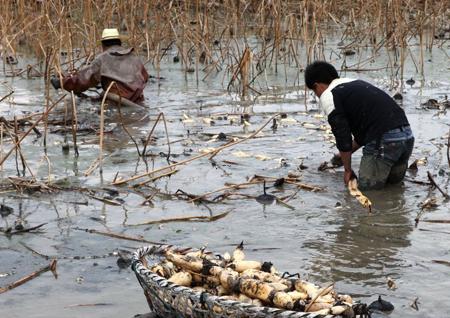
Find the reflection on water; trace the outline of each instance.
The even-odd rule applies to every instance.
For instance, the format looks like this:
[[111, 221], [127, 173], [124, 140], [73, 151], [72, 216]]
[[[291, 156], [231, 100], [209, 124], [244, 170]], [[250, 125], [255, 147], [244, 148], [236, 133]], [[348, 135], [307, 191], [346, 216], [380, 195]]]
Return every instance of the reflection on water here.
[[326, 241], [309, 241], [304, 243], [305, 247], [319, 251], [320, 257], [315, 258], [312, 268], [313, 272], [322, 274], [326, 273], [328, 278], [333, 281], [345, 281], [352, 282], [363, 281], [366, 285], [383, 283], [390, 269], [402, 266], [402, 259], [396, 253], [401, 249], [411, 245], [408, 236], [413, 227], [410, 217], [405, 205], [404, 191], [400, 188], [389, 188], [382, 191], [375, 191], [366, 193], [371, 199], [375, 208], [372, 215], [365, 214], [363, 210], [346, 208], [355, 204], [348, 195], [342, 205], [345, 206], [338, 211], [340, 216], [336, 230], [326, 232]]

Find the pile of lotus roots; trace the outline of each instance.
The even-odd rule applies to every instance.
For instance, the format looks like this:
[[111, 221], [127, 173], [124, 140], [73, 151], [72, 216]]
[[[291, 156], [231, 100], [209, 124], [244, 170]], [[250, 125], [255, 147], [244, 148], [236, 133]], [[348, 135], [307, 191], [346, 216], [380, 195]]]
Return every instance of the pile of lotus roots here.
[[325, 315], [329, 314], [347, 317], [355, 317], [352, 307], [353, 301], [349, 295], [338, 294], [334, 289], [332, 284], [322, 288], [310, 282], [290, 276], [281, 275], [270, 262], [262, 263], [258, 261], [246, 260], [242, 243], [231, 254], [227, 252], [223, 255], [215, 255], [204, 250], [173, 250], [169, 248], [165, 251], [163, 261], [148, 267], [151, 271], [167, 279], [173, 283], [191, 288], [195, 291], [204, 292], [227, 299], [253, 304], [257, 306], [266, 306], [302, 312], [308, 312]]

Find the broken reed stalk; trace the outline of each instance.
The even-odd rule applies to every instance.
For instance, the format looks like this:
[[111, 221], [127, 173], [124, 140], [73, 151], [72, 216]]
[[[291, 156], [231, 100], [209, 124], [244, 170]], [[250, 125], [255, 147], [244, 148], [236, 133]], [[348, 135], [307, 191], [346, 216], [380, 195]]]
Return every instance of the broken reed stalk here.
[[331, 291], [333, 289], [334, 283], [331, 283], [326, 287], [321, 290], [310, 302], [306, 307], [305, 310], [305, 312], [308, 312], [309, 309], [315, 302], [320, 296], [325, 295]]
[[[99, 155], [96, 161], [98, 164], [100, 175], [101, 177], [103, 173], [103, 150], [104, 128], [104, 109], [107, 96], [111, 88], [115, 85], [115, 81], [112, 81], [109, 85], [103, 96], [100, 108], [100, 125], [99, 130], [100, 128], [99, 149]], [[95, 168], [89, 172], [92, 173], [92, 172]]]
[[447, 144], [447, 159], [449, 167], [450, 169], [450, 128], [449, 130]]
[[176, 222], [212, 222], [220, 219], [223, 218], [229, 214], [231, 210], [212, 216], [206, 216], [202, 215], [196, 216], [181, 217], [177, 217], [166, 219], [155, 220], [134, 224], [127, 224], [127, 226], [138, 226], [147, 225], [158, 224]]
[[[137, 143], [134, 138], [128, 130], [124, 122], [121, 110], [122, 100], [122, 98], [119, 94], [119, 98], [117, 103], [118, 107], [119, 116], [121, 123], [122, 127], [126, 133], [130, 138], [134, 144], [136, 148], [139, 157], [141, 155], [138, 144]], [[117, 85], [116, 86], [117, 88]]]
[[31, 232], [38, 229], [47, 224], [48, 223], [43, 223], [36, 226], [31, 227], [22, 229], [9, 232], [5, 233], [8, 236], [14, 235], [15, 234]]
[[225, 149], [246, 141], [254, 137], [255, 136], [270, 123], [271, 123], [273, 119], [280, 115], [276, 114], [276, 115], [272, 116], [268, 121], [257, 130], [248, 136], [244, 138], [230, 143], [213, 150], [193, 157], [176, 163], [170, 164], [166, 166], [147, 172], [134, 176], [130, 178], [116, 181], [112, 184], [118, 185], [130, 182], [156, 173], [161, 171], [173, 168], [173, 167], [185, 164], [207, 156], [211, 156], [212, 157], [216, 155], [221, 151]]
[[433, 263], [439, 264], [443, 265], [450, 266], [450, 261], [442, 260], [432, 260]]
[[241, 94], [244, 98], [247, 94], [247, 92], [249, 80], [249, 76], [251, 64], [251, 52], [250, 50], [247, 46], [244, 51], [243, 56], [241, 62], [240, 70], [241, 82], [242, 80], [241, 87], [242, 92]]
[[65, 94], [62, 96], [47, 109], [46, 110], [32, 125], [29, 129], [30, 130], [26, 131], [18, 141], [18, 143], [14, 143], [14, 145], [6, 154], [1, 160], [0, 163], [0, 167], [16, 148], [24, 139], [37, 125], [39, 123], [45, 118], [47, 117], [49, 113], [53, 110], [53, 108], [57, 106], [62, 99], [67, 95]]
[[114, 304], [112, 303], [91, 303], [87, 304], [74, 304], [65, 306], [65, 308], [83, 307], [87, 307], [104, 306], [109, 306]]
[[[11, 135], [11, 138], [13, 141], [17, 146], [15, 149], [15, 161], [17, 173], [18, 176], [20, 176], [19, 168], [18, 163], [18, 155], [19, 151], [18, 151], [20, 147], [18, 143], [18, 133], [17, 120], [15, 116], [14, 119], [14, 135]], [[25, 172], [25, 167], [23, 167], [23, 175]], [[23, 163], [23, 159], [22, 161], [22, 165], [24, 165]], [[22, 157], [21, 158], [22, 160]]]
[[147, 149], [148, 144], [150, 141], [154, 131], [156, 127], [156, 126], [163, 115], [162, 111], [161, 113], [159, 113], [152, 128], [149, 133], [144, 144], [144, 147], [142, 152], [142, 156], [145, 156], [146, 152], [146, 147]]
[[6, 95], [1, 98], [0, 97], [0, 102], [1, 102], [10, 96], [15, 92], [13, 90], [11, 91]]
[[252, 185], [259, 184], [263, 183], [263, 181], [259, 180], [255, 181], [248, 182], [232, 185], [227, 186], [211, 191], [195, 197], [189, 200], [189, 202], [194, 202], [200, 200], [201, 200], [212, 194], [216, 193], [221, 192], [232, 189], [238, 189]]
[[4, 154], [3, 147], [3, 133], [4, 125], [2, 121], [0, 124], [0, 162], [1, 160], [2, 164], [0, 164], [0, 171], [3, 171], [3, 152]]
[[72, 135], [73, 144], [75, 157], [79, 157], [79, 153], [77, 143], [77, 110], [76, 105], [74, 92], [72, 90], [71, 92], [71, 96], [72, 104], [71, 102], [72, 108], [72, 121], [71, 125]]
[[[397, 70], [402, 69], [405, 54], [415, 43], [406, 42], [414, 38], [419, 38], [421, 61], [427, 46], [430, 52], [434, 43], [433, 36], [445, 25], [448, 0], [440, 0], [420, 2], [414, 1], [344, 1], [340, 6], [333, 2], [291, 1], [219, 1], [211, 5], [206, 1], [133, 1], [131, 5], [125, 0], [104, 0], [101, 5], [94, 1], [25, 1], [14, 7], [9, 0], [1, 0], [4, 13], [0, 27], [4, 71], [8, 52], [15, 54], [15, 47], [26, 43], [36, 54], [40, 65], [49, 64], [45, 76], [58, 67], [53, 59], [58, 52], [66, 52], [71, 69], [76, 68], [75, 62], [85, 56], [86, 63], [94, 56], [100, 29], [105, 26], [126, 28], [130, 44], [137, 47], [139, 43], [144, 43], [143, 50], [159, 73], [160, 62], [172, 44], [177, 48], [183, 67], [195, 69], [197, 81], [203, 63], [212, 69], [225, 69], [234, 65], [236, 48], [241, 43], [249, 43], [256, 34], [259, 52], [255, 52], [255, 61], [262, 71], [268, 66], [273, 66], [276, 72], [281, 61], [286, 66], [293, 56], [296, 66], [301, 67], [301, 62], [297, 60], [298, 48], [304, 46], [306, 52], [304, 60], [324, 59], [323, 47], [325, 43], [322, 30], [342, 29], [342, 41], [357, 48], [365, 46], [374, 48], [375, 52], [384, 46], [388, 49], [401, 50]], [[76, 52], [77, 46], [82, 47], [83, 52]], [[83, 12], [84, 14], [72, 14], [72, 12]], [[251, 35], [246, 34], [250, 27]], [[420, 68], [422, 74], [423, 61]]]
[[162, 115], [166, 137], [168, 147], [167, 160], [169, 160], [171, 153], [170, 140], [168, 131], [167, 124], [164, 114], [165, 113], [161, 113]]
[[135, 237], [117, 233], [100, 231], [100, 230], [81, 228], [76, 227], [73, 229], [83, 231], [88, 233], [97, 234], [104, 236], [126, 240], [134, 241], [138, 242], [151, 244], [158, 245], [164, 245], [168, 243], [164, 243], [152, 241], [147, 240], [143, 238]]
[[122, 202], [119, 202], [112, 200], [101, 197], [99, 197], [93, 194], [89, 193], [87, 195], [92, 198], [96, 200], [100, 201], [106, 204], [116, 206], [121, 206], [122, 204]]
[[[311, 185], [297, 182], [297, 180], [292, 178], [284, 178], [284, 181], [289, 184], [295, 185], [300, 188], [306, 190], [308, 190], [314, 192], [319, 191], [323, 191], [323, 188], [316, 186]], [[271, 177], [269, 176], [255, 175], [254, 177], [250, 179], [250, 180], [262, 178], [264, 181], [264, 179], [269, 180], [276, 180], [280, 178]]]
[[432, 185], [433, 186], [438, 189], [441, 194], [447, 199], [449, 199], [450, 197], [447, 193], [442, 190], [437, 184], [429, 171], [427, 171], [427, 174], [428, 178], [430, 181]]
[[121, 96], [114, 93], [108, 92], [110, 93], [106, 94], [108, 100], [118, 103], [120, 102], [123, 106], [132, 107], [142, 108], [149, 109], [149, 107], [148, 106], [135, 103]]
[[45, 159], [47, 163], [48, 171], [47, 182], [50, 183], [51, 181], [51, 164], [50, 159], [47, 154], [48, 153], [44, 153], [44, 159]]
[[20, 286], [31, 280], [48, 271], [52, 271], [52, 272], [56, 279], [57, 276], [56, 271], [56, 267], [57, 261], [58, 260], [55, 259], [51, 260], [50, 264], [26, 276], [9, 285], [0, 288], [0, 294], [4, 293], [15, 288]]
[[18, 143], [18, 129], [16, 115], [14, 118], [14, 130], [15, 130], [14, 134], [11, 133], [6, 125], [5, 124], [6, 131], [9, 135], [14, 144], [17, 145], [15, 152], [16, 153], [15, 157], [16, 163], [16, 168], [19, 175], [19, 173], [17, 165], [17, 159], [18, 155], [20, 156], [23, 168], [23, 174], [25, 173], [25, 169], [28, 169], [33, 180], [35, 178], [34, 174], [26, 162], [25, 158], [21, 150], [20, 143]]
[[180, 170], [174, 169], [166, 173], [161, 174], [157, 176], [152, 177], [149, 179], [135, 185], [132, 187], [140, 187], [150, 182], [156, 181], [157, 180], [161, 178], [170, 176], [178, 172]]
[[450, 220], [438, 220], [431, 219], [427, 220], [422, 220], [422, 222], [431, 223], [449, 224], [450, 224]]
[[[45, 56], [45, 69], [44, 73], [45, 87], [45, 106], [46, 112], [48, 115], [48, 111], [50, 100], [50, 65], [52, 60], [53, 54], [53, 49], [48, 47], [47, 47], [45, 51], [43, 49]], [[43, 140], [44, 150], [45, 154], [47, 151], [47, 142], [48, 122], [48, 118], [46, 115], [44, 118], [44, 136]]]

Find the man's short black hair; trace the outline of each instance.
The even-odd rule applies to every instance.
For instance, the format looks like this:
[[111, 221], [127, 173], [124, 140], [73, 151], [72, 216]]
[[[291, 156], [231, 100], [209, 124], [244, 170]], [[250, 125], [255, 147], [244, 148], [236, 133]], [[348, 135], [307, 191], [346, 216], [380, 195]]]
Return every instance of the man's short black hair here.
[[304, 75], [306, 85], [309, 89], [313, 89], [315, 83], [319, 83], [330, 84], [334, 79], [339, 78], [337, 71], [334, 66], [324, 61], [315, 61], [307, 66]]
[[117, 45], [121, 46], [122, 43], [120, 39], [111, 39], [107, 40], [104, 40], [101, 42], [103, 46], [108, 47], [112, 46]]

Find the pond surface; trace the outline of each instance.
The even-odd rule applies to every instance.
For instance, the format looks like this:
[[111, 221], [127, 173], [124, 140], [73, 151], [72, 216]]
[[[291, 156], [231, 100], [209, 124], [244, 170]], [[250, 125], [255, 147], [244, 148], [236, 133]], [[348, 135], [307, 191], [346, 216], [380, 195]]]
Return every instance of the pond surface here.
[[[50, 178], [58, 185], [70, 189], [47, 193], [7, 190], [0, 193], [0, 202], [15, 211], [0, 218], [0, 227], [5, 229], [21, 219], [27, 227], [46, 223], [39, 231], [0, 237], [0, 286], [5, 286], [51, 262], [33, 251], [58, 259], [56, 280], [50, 271], [19, 287], [0, 295], [0, 317], [129, 317], [150, 311], [132, 270], [118, 268], [116, 251], [132, 251], [143, 244], [86, 232], [79, 229], [94, 229], [178, 245], [198, 247], [207, 245], [210, 250], [221, 252], [230, 251], [243, 239], [248, 259], [272, 261], [280, 271], [299, 272], [301, 276], [318, 284], [334, 281], [338, 292], [352, 294], [356, 300], [369, 303], [381, 295], [394, 304], [395, 310], [389, 317], [442, 317], [450, 311], [450, 266], [442, 260], [450, 263], [450, 224], [426, 223], [426, 219], [449, 220], [450, 205], [437, 190], [430, 191], [428, 186], [406, 181], [400, 186], [365, 193], [374, 205], [370, 215], [349, 194], [343, 184], [343, 171], [339, 169], [320, 172], [317, 168], [324, 161], [330, 160], [336, 150], [331, 142], [326, 120], [320, 113], [312, 95], [304, 93], [302, 74], [290, 66], [277, 75], [270, 68], [253, 85], [262, 95], [242, 101], [237, 94], [226, 92], [227, 81], [221, 72], [197, 83], [195, 73], [185, 73], [181, 65], [172, 63], [171, 58], [161, 65], [160, 74], [164, 79], [149, 83], [145, 91], [147, 109], [122, 108], [122, 122], [116, 109], [106, 111], [103, 169], [101, 176], [97, 167], [88, 177], [84, 174], [99, 155], [98, 116], [99, 103], [77, 98], [80, 131], [77, 138], [79, 157], [74, 156], [71, 132], [64, 134], [65, 105], [70, 113], [71, 101], [68, 97], [50, 116], [59, 125], [49, 125], [46, 159], [42, 139], [31, 134], [22, 142], [22, 152], [31, 170], [41, 181]], [[450, 120], [447, 112], [423, 108], [420, 104], [431, 98], [442, 101], [450, 91], [448, 46], [427, 53], [425, 64], [426, 77], [421, 81], [412, 62], [405, 68], [405, 79], [416, 78], [414, 85], [404, 85], [402, 105], [408, 116], [417, 141], [411, 160], [427, 158], [426, 163], [418, 166], [418, 172], [408, 172], [407, 179], [427, 182], [428, 170], [444, 191], [449, 192], [449, 167], [446, 157], [446, 146]], [[178, 172], [138, 187], [115, 187], [110, 184], [116, 177], [125, 178], [167, 165], [166, 155], [169, 151], [163, 124], [159, 123], [153, 136], [157, 138], [150, 144], [146, 162], [139, 158], [134, 144], [122, 127], [123, 122], [142, 150], [142, 144], [160, 112], [164, 113], [170, 140], [170, 162], [180, 162], [227, 143], [214, 138], [222, 132], [229, 138], [247, 136], [267, 122], [276, 113], [286, 113], [285, 119], [278, 118], [276, 130], [270, 123], [254, 138], [222, 151], [211, 161], [206, 157], [178, 166]], [[229, 185], [247, 182], [255, 175], [277, 178], [285, 177], [295, 174], [301, 183], [321, 187], [323, 191], [306, 191], [286, 183], [282, 188], [271, 187], [266, 191], [278, 197], [290, 197], [288, 205], [261, 205], [253, 198], [263, 193], [263, 183], [232, 191], [236, 194], [218, 203], [195, 204], [174, 195], [179, 189], [191, 194], [200, 195]], [[15, 93], [0, 104], [1, 115], [8, 119], [30, 112], [41, 112], [45, 103], [43, 79], [1, 76], [0, 96], [7, 95], [11, 86]], [[381, 57], [369, 66], [377, 71], [342, 74], [367, 80], [389, 92], [391, 72], [384, 69], [386, 61]], [[137, 225], [146, 222], [179, 217], [216, 215], [229, 211], [225, 217], [211, 222], [177, 222]], [[8, 177], [18, 176], [13, 154], [3, 165], [2, 184], [8, 185]], [[421, 209], [420, 204], [429, 197], [436, 197], [437, 206], [424, 212], [417, 227], [414, 221]], [[66, 138], [71, 148], [67, 155], [61, 150]], [[4, 153], [10, 148], [10, 140], [4, 136]], [[388, 289], [388, 277], [395, 282], [397, 289]], [[417, 296], [419, 311], [409, 306]], [[359, 165], [359, 152], [355, 154], [354, 169]], [[62, 93], [51, 91], [55, 101]], [[223, 191], [206, 197], [211, 200]], [[99, 196], [114, 202], [100, 201]], [[142, 178], [130, 184], [147, 180]]]

